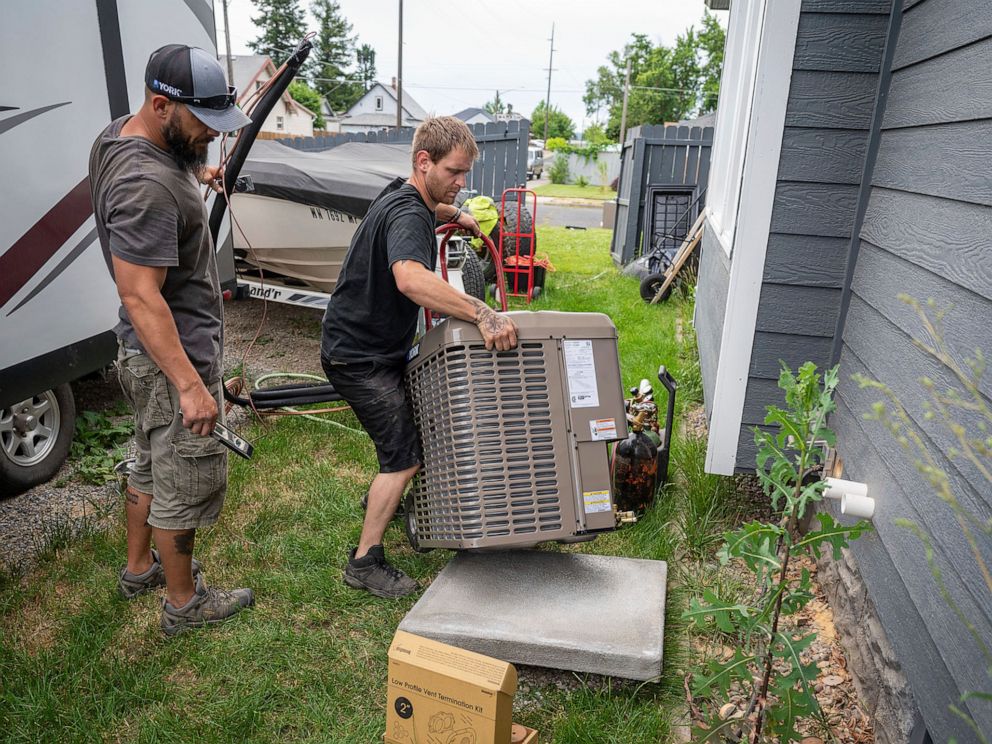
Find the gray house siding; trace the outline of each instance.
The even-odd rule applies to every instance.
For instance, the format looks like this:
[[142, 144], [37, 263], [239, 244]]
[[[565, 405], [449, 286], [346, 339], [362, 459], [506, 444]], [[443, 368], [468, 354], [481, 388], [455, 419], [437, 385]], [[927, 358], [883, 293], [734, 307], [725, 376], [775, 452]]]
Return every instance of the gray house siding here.
[[711, 411], [725, 315], [729, 282], [729, 261], [719, 241], [707, 231], [703, 232], [694, 324], [697, 336], [701, 371], [704, 387], [704, 399], [708, 416]]
[[828, 365], [841, 304], [845, 262], [855, 224], [859, 192], [887, 32], [890, 2], [875, 0], [804, 0], [800, 17], [755, 334], [736, 462], [738, 470], [753, 470], [755, 451], [752, 427], [763, 423], [766, 405], [783, 403], [777, 384], [781, 359], [793, 368], [810, 359], [822, 367]]
[[[976, 348], [992, 354], [992, 70], [992, 19], [987, 0], [906, 1], [892, 67], [892, 74], [863, 225], [860, 230], [840, 351], [841, 377], [837, 412], [832, 419], [847, 478], [865, 481], [876, 500], [875, 535], [855, 542], [852, 550], [886, 631], [899, 656], [925, 723], [936, 740], [974, 741], [974, 736], [948, 708], [953, 704], [964, 706], [985, 731], [992, 731], [992, 712], [987, 705], [958, 702], [963, 691], [990, 689], [979, 647], [937, 591], [920, 541], [893, 521], [899, 517], [915, 520], [931, 537], [948, 591], [985, 640], [992, 639], [992, 601], [952, 510], [939, 499], [916, 470], [912, 460], [880, 425], [862, 418], [880, 394], [860, 389], [850, 378], [855, 372], [886, 382], [902, 400], [952, 482], [958, 500], [982, 520], [992, 518], [992, 494], [983, 476], [960, 458], [947, 458], [955, 443], [944, 427], [924, 417], [924, 390], [918, 379], [927, 375], [939, 385], [950, 382], [950, 372], [915, 346], [912, 339], [925, 337], [917, 315], [896, 296], [903, 292], [922, 300], [933, 297], [946, 312], [943, 338], [957, 357], [973, 356]], [[987, 375], [980, 388], [987, 400], [992, 400], [992, 380]]]

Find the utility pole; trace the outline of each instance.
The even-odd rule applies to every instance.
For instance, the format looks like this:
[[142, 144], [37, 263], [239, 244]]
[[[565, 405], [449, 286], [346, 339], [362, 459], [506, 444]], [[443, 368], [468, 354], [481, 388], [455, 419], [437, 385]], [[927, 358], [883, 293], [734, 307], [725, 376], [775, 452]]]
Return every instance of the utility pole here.
[[548, 82], [545, 106], [544, 140], [547, 141], [549, 129], [550, 99], [551, 81], [551, 76], [553, 69], [554, 37], [554, 24], [553, 22], [550, 43], [550, 50], [548, 74]]
[[396, 127], [399, 128], [403, 126], [402, 83], [403, 36], [403, 0], [399, 0], [399, 32], [398, 55], [397, 87], [396, 94], [397, 107], [396, 120]]
[[623, 102], [619, 141], [622, 149], [625, 139], [626, 125], [631, 69], [631, 57], [627, 58], [626, 71]]
[[233, 63], [231, 51], [231, 45], [228, 16], [228, 0], [223, 0], [223, 12], [227, 60], [228, 82], [230, 86], [234, 86], [233, 69]]

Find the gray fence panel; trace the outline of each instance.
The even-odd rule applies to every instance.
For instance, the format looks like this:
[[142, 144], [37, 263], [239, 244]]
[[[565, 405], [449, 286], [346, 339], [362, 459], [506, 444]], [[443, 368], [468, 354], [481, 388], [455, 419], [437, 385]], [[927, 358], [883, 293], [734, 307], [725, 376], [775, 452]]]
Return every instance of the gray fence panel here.
[[[712, 147], [713, 129], [673, 125], [646, 125], [630, 129], [621, 152], [621, 172], [618, 189], [616, 217], [610, 253], [617, 264], [625, 264], [634, 259], [641, 253], [641, 237], [645, 216], [647, 190], [651, 186], [666, 185], [693, 188], [698, 195], [706, 188]], [[698, 209], [703, 209], [705, 200], [701, 198]]]
[[[504, 189], [525, 186], [526, 179], [527, 150], [530, 131], [529, 124], [526, 120], [517, 121], [470, 125], [470, 127], [479, 147], [480, 154], [466, 180], [466, 188], [492, 197], [498, 201]], [[404, 127], [365, 132], [354, 132], [280, 139], [281, 143], [302, 151], [319, 152], [350, 142], [409, 144], [413, 142], [414, 128]]]

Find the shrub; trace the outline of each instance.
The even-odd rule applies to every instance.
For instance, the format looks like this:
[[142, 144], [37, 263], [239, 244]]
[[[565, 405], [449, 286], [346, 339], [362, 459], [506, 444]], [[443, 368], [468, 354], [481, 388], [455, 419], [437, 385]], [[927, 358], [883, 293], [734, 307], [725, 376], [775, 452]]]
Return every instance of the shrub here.
[[589, 185], [589, 180], [583, 175], [576, 177], [575, 184], [580, 187], [585, 187]]
[[562, 152], [558, 152], [555, 157], [549, 172], [550, 181], [554, 184], [564, 184], [568, 182], [570, 175], [568, 165], [568, 155]]

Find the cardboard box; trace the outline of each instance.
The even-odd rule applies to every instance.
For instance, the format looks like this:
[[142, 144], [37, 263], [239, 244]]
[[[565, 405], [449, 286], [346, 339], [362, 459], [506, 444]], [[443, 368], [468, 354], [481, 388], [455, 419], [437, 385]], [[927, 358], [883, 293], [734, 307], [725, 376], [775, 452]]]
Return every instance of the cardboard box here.
[[512, 724], [513, 735], [511, 738], [511, 744], [539, 744], [538, 739], [538, 731], [518, 724]]
[[389, 649], [386, 731], [384, 737], [385, 744], [509, 744], [511, 737], [512, 703], [517, 683], [516, 670], [511, 664], [398, 630]]

